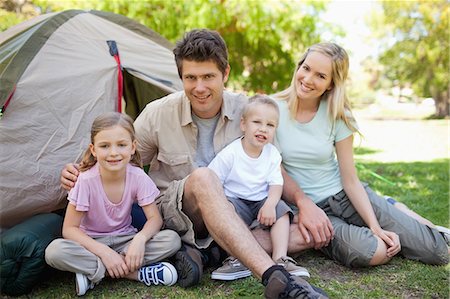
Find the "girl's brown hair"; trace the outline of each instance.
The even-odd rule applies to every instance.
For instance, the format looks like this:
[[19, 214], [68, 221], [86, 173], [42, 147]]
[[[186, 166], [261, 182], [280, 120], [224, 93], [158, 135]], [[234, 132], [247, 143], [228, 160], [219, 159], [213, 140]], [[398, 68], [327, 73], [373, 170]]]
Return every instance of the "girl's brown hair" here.
[[[125, 129], [125, 130], [129, 132], [132, 142], [136, 141], [135, 140], [135, 132], [133, 124], [133, 119], [127, 115], [117, 112], [110, 112], [99, 115], [95, 120], [92, 125], [91, 130], [91, 143], [94, 144], [94, 139], [97, 134], [101, 131], [112, 127], [118, 125]], [[80, 166], [80, 171], [85, 171], [93, 167], [98, 160], [93, 156], [89, 147], [88, 147], [83, 156]], [[134, 155], [132, 155], [130, 162], [133, 166], [142, 167], [142, 163], [140, 155], [136, 148]]]

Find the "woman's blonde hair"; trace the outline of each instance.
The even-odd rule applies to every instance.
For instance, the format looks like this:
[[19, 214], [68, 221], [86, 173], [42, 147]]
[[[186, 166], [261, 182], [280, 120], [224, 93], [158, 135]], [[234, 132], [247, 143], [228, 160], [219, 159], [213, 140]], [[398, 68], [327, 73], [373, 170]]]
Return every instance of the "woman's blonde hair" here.
[[[91, 130], [91, 143], [94, 144], [94, 139], [97, 134], [101, 131], [112, 127], [118, 125], [125, 129], [125, 130], [129, 132], [132, 142], [136, 141], [135, 140], [135, 132], [133, 124], [133, 119], [127, 115], [117, 112], [110, 112], [99, 115], [95, 120], [92, 125]], [[93, 156], [91, 151], [89, 147], [88, 147], [83, 156], [80, 166], [80, 171], [85, 171], [93, 167], [98, 160]], [[140, 155], [136, 148], [134, 155], [132, 155], [130, 162], [133, 166], [142, 167], [142, 163]]]
[[345, 85], [348, 74], [349, 66], [349, 59], [345, 50], [337, 44], [328, 42], [313, 45], [303, 54], [294, 71], [290, 86], [286, 89], [274, 95], [274, 98], [287, 101], [291, 117], [295, 119], [298, 108], [298, 103], [296, 85], [296, 73], [307, 57], [310, 52], [317, 52], [331, 58], [332, 62], [332, 74], [331, 89], [326, 91], [321, 97], [321, 100], [328, 100], [327, 112], [333, 124], [338, 120], [343, 120], [346, 125], [354, 132], [359, 132], [355, 125], [355, 120], [352, 114], [349, 101], [346, 94]]

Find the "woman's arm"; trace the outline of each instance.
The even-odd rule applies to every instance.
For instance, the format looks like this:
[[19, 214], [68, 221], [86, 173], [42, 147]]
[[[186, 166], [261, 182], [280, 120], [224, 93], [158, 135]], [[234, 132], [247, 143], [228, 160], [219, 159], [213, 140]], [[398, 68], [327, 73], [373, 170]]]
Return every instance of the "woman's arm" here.
[[147, 241], [151, 239], [155, 234], [159, 232], [162, 226], [163, 222], [162, 218], [155, 203], [151, 203], [142, 207], [147, 220], [142, 230], [137, 233], [134, 237], [129, 246], [126, 253], [125, 260], [127, 265], [131, 272], [138, 270], [142, 265], [144, 260], [145, 246]]
[[282, 173], [284, 182], [283, 189], [283, 199], [297, 206], [299, 210], [298, 219], [298, 227], [304, 239], [307, 243], [314, 242], [314, 248], [318, 249], [322, 247], [327, 246], [334, 236], [334, 231], [331, 222], [325, 212], [321, 209], [309, 198], [292, 178], [287, 174], [286, 170], [282, 166]]
[[355, 169], [353, 155], [353, 137], [352, 135], [336, 143], [336, 151], [343, 188], [358, 213], [374, 234], [382, 239], [388, 246], [388, 256], [392, 257], [400, 251], [400, 245], [398, 237], [395, 233], [383, 230], [380, 226], [373, 209], [367, 194], [358, 177]]
[[123, 257], [109, 247], [95, 240], [82, 231], [79, 227], [80, 227], [81, 220], [86, 212], [76, 211], [74, 204], [68, 203], [62, 230], [63, 238], [75, 241], [100, 258], [105, 266], [110, 276], [114, 278], [123, 277], [129, 273], [128, 268], [124, 261]]

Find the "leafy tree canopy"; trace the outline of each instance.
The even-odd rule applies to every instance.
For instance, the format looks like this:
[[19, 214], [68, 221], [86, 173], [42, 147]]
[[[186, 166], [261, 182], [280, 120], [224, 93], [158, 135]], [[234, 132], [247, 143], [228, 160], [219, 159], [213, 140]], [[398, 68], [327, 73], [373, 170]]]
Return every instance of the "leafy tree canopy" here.
[[320, 20], [319, 14], [325, 10], [327, 1], [270, 0], [266, 1], [242, 0], [142, 0], [138, 1], [120, 0], [106, 0], [102, 1], [92, 0], [34, 0], [33, 4], [40, 8], [42, 12], [58, 11], [75, 8], [109, 11], [127, 16], [151, 28], [173, 42], [181, 38], [184, 32], [196, 28], [208, 28], [216, 30], [221, 34], [227, 43], [229, 50], [229, 59], [232, 70], [229, 82], [229, 87], [257, 92], [272, 93], [288, 86], [291, 78], [295, 63], [308, 46], [319, 41], [321, 33], [325, 30], [329, 30], [330, 25]]
[[381, 14], [375, 14], [371, 21], [371, 26], [383, 45], [380, 61], [384, 68], [384, 75], [394, 84], [400, 86], [410, 85], [417, 95], [424, 97], [433, 97], [436, 103], [437, 116], [444, 116], [449, 115], [450, 96], [449, 77], [448, 73], [449, 65], [449, 13], [450, 7], [446, 0], [437, 0], [435, 1], [387, 1], [381, 2], [382, 9]]

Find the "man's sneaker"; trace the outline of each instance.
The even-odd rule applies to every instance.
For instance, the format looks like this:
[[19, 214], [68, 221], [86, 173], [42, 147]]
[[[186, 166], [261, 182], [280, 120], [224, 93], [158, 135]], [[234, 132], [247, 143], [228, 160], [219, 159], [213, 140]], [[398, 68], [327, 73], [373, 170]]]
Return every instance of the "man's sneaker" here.
[[76, 292], [78, 296], [83, 296], [89, 289], [93, 289], [94, 288], [94, 284], [90, 281], [89, 280], [86, 275], [80, 273], [76, 273]]
[[264, 292], [265, 298], [271, 299], [280, 298], [304, 298], [319, 299], [328, 298], [325, 292], [319, 288], [314, 287], [305, 280], [297, 276], [293, 276], [288, 273], [282, 268], [273, 271], [270, 275], [267, 280], [263, 280], [263, 284], [266, 286]]
[[212, 272], [211, 279], [220, 280], [234, 280], [251, 276], [251, 271], [247, 268], [237, 259], [233, 257], [226, 258], [221, 267]]
[[276, 262], [277, 264], [283, 266], [286, 271], [293, 275], [297, 276], [306, 277], [310, 278], [310, 275], [307, 269], [298, 265], [296, 261], [290, 257], [287, 256], [279, 258]]
[[148, 286], [155, 285], [165, 285], [170, 286], [176, 283], [178, 275], [176, 269], [170, 263], [164, 262], [159, 262], [161, 263], [156, 263], [146, 266], [140, 268], [138, 272], [138, 280], [144, 283]]
[[175, 268], [177, 269], [179, 277], [178, 284], [182, 287], [186, 288], [197, 284], [200, 282], [203, 271], [203, 267], [202, 256], [199, 250], [187, 245], [183, 245], [179, 251], [175, 255]]
[[440, 232], [446, 242], [449, 247], [450, 245], [450, 229], [445, 227], [436, 225], [435, 228], [437, 230]]

